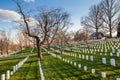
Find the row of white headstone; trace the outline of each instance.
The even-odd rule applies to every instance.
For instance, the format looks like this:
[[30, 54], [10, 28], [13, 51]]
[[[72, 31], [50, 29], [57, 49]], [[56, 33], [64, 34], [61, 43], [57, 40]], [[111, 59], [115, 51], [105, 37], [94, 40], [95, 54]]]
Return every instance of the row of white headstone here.
[[[73, 62], [69, 60], [63, 58], [63, 61], [75, 66], [76, 67], [81, 68], [82, 66], [81, 64], [76, 65], [78, 64], [75, 62]], [[106, 78], [106, 73], [105, 72], [101, 72], [101, 76], [102, 78]], [[96, 71], [93, 67], [91, 70], [92, 75], [93, 73], [94, 75]], [[87, 72], [88, 68], [87, 66], [83, 66], [83, 68], [85, 72], [86, 70]]]
[[[80, 55], [82, 54], [79, 54], [79, 58], [85, 59], [85, 56], [86, 58], [86, 60], [89, 60], [89, 56], [87, 54], [86, 56], [84, 54]], [[110, 65], [115, 66], [115, 59], [111, 58], [110, 61]], [[106, 58], [104, 58], [106, 57], [102, 58], [102, 63], [105, 64], [106, 64]], [[91, 57], [90, 55], [90, 61], [93, 61], [94, 60], [92, 55]], [[76, 57], [77, 55], [76, 54], [72, 54], [70, 55]]]
[[41, 80], [45, 80], [45, 78], [43, 74], [42, 68], [40, 62], [40, 60], [38, 60], [39, 70], [41, 76]]
[[0, 57], [7, 56], [13, 54], [19, 53], [21, 50], [16, 51], [12, 52], [11, 52], [7, 54], [8, 53], [4, 53], [2, 56], [0, 53]]
[[[113, 47], [112, 50], [113, 51], [108, 55], [112, 56], [113, 56], [114, 53], [115, 55], [115, 49]], [[116, 53], [116, 56], [119, 57], [120, 57], [120, 49], [118, 49]], [[76, 57], [78, 56], [76, 54], [72, 54], [71, 52], [71, 54], [67, 53], [66, 55], [68, 55]], [[103, 55], [107, 56], [108, 54], [106, 53], [102, 54], [104, 53], [99, 53], [99, 55]], [[90, 53], [92, 54], [91, 52], [88, 51], [88, 55]], [[93, 53], [95, 56], [96, 53], [95, 52]], [[83, 58], [84, 58], [84, 57], [83, 56]]]
[[[85, 59], [86, 58], [86, 60], [89, 60], [89, 56], [87, 54], [86, 56], [83, 54], [81, 54], [83, 55], [79, 54], [79, 58]], [[115, 66], [115, 59], [111, 58], [113, 59], [110, 59], [110, 65]], [[70, 53], [66, 54], [68, 53], [64, 53], [64, 55], [73, 56], [73, 57], [77, 57], [77, 54], [72, 54], [74, 53], [68, 54]], [[102, 58], [102, 63], [105, 64], [106, 64], [106, 58], [104, 58], [106, 57]], [[91, 57], [90, 55], [90, 61], [93, 61], [94, 60], [92, 55]], [[120, 56], [120, 50], [118, 50], [117, 55], [118, 56]], [[112, 55], [113, 55], [113, 53], [109, 53]], [[53, 53], [52, 55], [54, 55]], [[55, 54], [55, 56], [56, 56], [56, 55]]]
[[[92, 53], [92, 51], [97, 52], [106, 52], [110, 49], [112, 48], [113, 54], [115, 52], [114, 48], [117, 49], [118, 49], [120, 45], [118, 45], [119, 42], [117, 40], [114, 44], [113, 42], [107, 43], [109, 42], [105, 43], [101, 43], [103, 44], [99, 43], [95, 44], [96, 45], [92, 44], [90, 45], [90, 49], [89, 49]], [[83, 53], [87, 53], [88, 51], [88, 49], [87, 48], [83, 48], [82, 52], [83, 50]]]
[[17, 50], [19, 51], [15, 51], [8, 54], [15, 54], [20, 52], [22, 50]]
[[[88, 57], [90, 56], [89, 55], [79, 54], [78, 56], [79, 58], [89, 60], [90, 57], [90, 61], [94, 61], [94, 60], [93, 56]], [[72, 54], [68, 55], [76, 58], [77, 56], [77, 54], [71, 53]]]
[[[111, 58], [110, 61], [110, 65], [115, 66], [116, 66], [115, 61], [115, 59]], [[102, 59], [102, 63], [105, 64], [107, 64], [106, 58], [104, 56]]]
[[28, 55], [27, 57], [14, 66], [13, 67], [13, 71], [7, 70], [6, 74], [2, 74], [1, 76], [1, 80], [9, 80], [10, 79], [10, 75], [11, 76], [24, 64], [29, 57]]
[[56, 54], [54, 54], [50, 52], [47, 53], [50, 54], [54, 57], [56, 57]]
[[[69, 60], [62, 58], [60, 57], [62, 56], [55, 56], [57, 55], [53, 53], [49, 53], [54, 57], [58, 57], [56, 58], [63, 59], [61, 60], [75, 66], [76, 68], [77, 64], [76, 62], [73, 62]], [[91, 73], [94, 74], [95, 74], [95, 69], [91, 69]], [[87, 66], [84, 66], [84, 71], [87, 71]], [[81, 68], [82, 65], [80, 64], [78, 64], [78, 68]], [[93, 55], [92, 58], [93, 60]]]
[[[59, 59], [63, 59], [61, 60], [75, 66], [75, 67], [79, 66], [77, 67], [80, 68], [83, 66], [80, 64], [77, 65], [77, 63], [63, 58], [60, 56], [53, 56], [59, 58]], [[106, 72], [101, 72], [101, 76], [102, 78], [106, 78]], [[94, 75], [96, 71], [93, 67], [91, 70], [92, 75], [93, 73]], [[116, 65], [114, 63], [114, 59], [111, 59], [111, 65], [115, 66], [113, 65]], [[87, 69], [87, 66], [85, 66], [83, 67], [84, 71], [87, 71], [88, 67]], [[116, 78], [116, 80], [120, 80], [120, 78]], [[56, 54], [52, 53], [51, 52], [52, 56]], [[104, 58], [103, 57], [103, 59], [104, 59]]]
[[[69, 60], [67, 60], [63, 58], [63, 61], [75, 66], [76, 67], [77, 67], [77, 63], [75, 62], [73, 62]], [[101, 76], [102, 78], [106, 78], [106, 72], [101, 72]], [[91, 71], [92, 74], [95, 74], [96, 70], [92, 68]], [[88, 67], [87, 69], [87, 66], [85, 66], [83, 67], [84, 71], [87, 71]], [[81, 68], [82, 65], [80, 64], [78, 64], [78, 68]], [[116, 80], [120, 80], [120, 78], [116, 78]]]

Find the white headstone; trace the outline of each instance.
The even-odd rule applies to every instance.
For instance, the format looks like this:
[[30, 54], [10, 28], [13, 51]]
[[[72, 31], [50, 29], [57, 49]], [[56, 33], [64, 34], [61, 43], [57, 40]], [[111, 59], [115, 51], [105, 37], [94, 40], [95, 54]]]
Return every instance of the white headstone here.
[[81, 64], [78, 64], [78, 68], [81, 68]]
[[17, 72], [18, 69], [18, 65], [15, 66]]
[[87, 71], [87, 66], [84, 66], [84, 71]]
[[71, 61], [68, 60], [67, 62], [69, 63]]
[[112, 46], [112, 53], [115, 53], [115, 50]]
[[72, 64], [72, 61], [69, 63]]
[[93, 56], [90, 56], [90, 60], [93, 61]]
[[73, 56], [76, 57], [76, 54]]
[[106, 73], [104, 72], [101, 73], [102, 77], [102, 78], [106, 78]]
[[1, 76], [1, 80], [5, 80], [5, 74], [2, 74]]
[[10, 77], [10, 73], [9, 69], [6, 73], [6, 79], [8, 80]]
[[94, 74], [95, 73], [95, 69], [91, 69], [91, 73]]
[[13, 67], [13, 71], [15, 74], [16, 70], [15, 66], [13, 66]]
[[63, 60], [64, 62], [64, 57]]
[[110, 53], [110, 56], [113, 56], [113, 53]]
[[106, 58], [102, 58], [102, 63], [105, 64], [106, 64]]
[[13, 75], [13, 71], [12, 72], [11, 70], [10, 75]]
[[74, 66], [76, 66], [76, 62], [74, 62]]
[[113, 66], [115, 66], [115, 59], [110, 59], [110, 64]]
[[118, 49], [119, 54], [120, 53], [120, 49]]
[[86, 55], [86, 60], [88, 60], [88, 55]]
[[82, 59], [84, 59], [84, 55], [82, 55]]
[[117, 57], [119, 57], [120, 56], [120, 52], [117, 52]]
[[108, 52], [106, 48], [105, 51], [106, 52]]
[[72, 55], [75, 57], [75, 54]]

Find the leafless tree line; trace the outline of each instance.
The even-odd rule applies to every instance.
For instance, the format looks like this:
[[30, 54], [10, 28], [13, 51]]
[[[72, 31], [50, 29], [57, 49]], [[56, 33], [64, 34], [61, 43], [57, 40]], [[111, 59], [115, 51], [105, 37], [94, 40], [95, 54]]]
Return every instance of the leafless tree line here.
[[8, 31], [0, 30], [0, 53], [1, 55], [5, 54], [9, 54], [9, 52], [13, 51], [13, 46], [11, 41], [10, 40], [10, 31], [6, 32]]
[[10, 31], [0, 30], [0, 54], [3, 55], [8, 54], [15, 51], [20, 50], [22, 51], [23, 49], [33, 47], [33, 42], [30, 41], [29, 37], [27, 37], [21, 32], [18, 33], [14, 39], [13, 35], [9, 34], [12, 32]]
[[102, 0], [99, 4], [91, 6], [88, 16], [86, 16], [81, 18], [81, 23], [83, 27], [89, 27], [89, 29], [93, 30], [97, 33], [96, 34], [98, 40], [98, 32], [109, 32], [109, 37], [112, 38], [112, 32], [115, 31], [116, 31], [118, 23], [120, 22], [119, 18], [120, 10], [120, 0]]

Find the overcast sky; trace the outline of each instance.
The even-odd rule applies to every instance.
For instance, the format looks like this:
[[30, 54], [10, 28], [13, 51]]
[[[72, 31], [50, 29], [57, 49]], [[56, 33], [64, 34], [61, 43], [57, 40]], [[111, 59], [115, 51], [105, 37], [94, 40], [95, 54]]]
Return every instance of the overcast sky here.
[[[71, 20], [73, 23], [74, 24], [73, 27], [70, 28], [70, 30], [75, 31], [81, 28], [80, 23], [80, 19], [83, 15], [84, 16], [88, 15], [89, 9], [93, 4], [96, 4], [100, 2], [102, 0], [20, 0], [30, 5], [28, 6], [31, 8], [35, 8], [39, 6], [46, 6], [52, 8], [52, 7], [55, 8], [53, 7], [58, 8], [62, 8], [70, 14], [71, 18]], [[17, 10], [15, 3], [11, 0], [0, 0], [0, 30], [3, 29], [7, 30], [7, 28], [14, 29], [14, 26], [12, 21], [16, 21], [20, 19], [20, 15], [16, 12]], [[12, 32], [14, 31], [13, 29]]]

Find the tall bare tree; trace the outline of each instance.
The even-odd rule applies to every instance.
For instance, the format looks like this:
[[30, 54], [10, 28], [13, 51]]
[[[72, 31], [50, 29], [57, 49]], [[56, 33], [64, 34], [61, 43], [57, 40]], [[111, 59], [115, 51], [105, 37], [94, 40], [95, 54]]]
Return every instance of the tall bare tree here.
[[3, 54], [3, 42], [4, 40], [3, 39], [5, 38], [3, 38], [5, 35], [3, 30], [0, 30], [0, 53]]
[[118, 17], [117, 19], [118, 15], [119, 11], [120, 13], [120, 0], [102, 0], [101, 4], [102, 10], [102, 11], [104, 14], [103, 19], [104, 23], [104, 27], [109, 31], [109, 37], [112, 38], [112, 34], [113, 28], [114, 30], [116, 26], [118, 22], [117, 23], [118, 19], [117, 21]]
[[22, 7], [20, 2], [17, 0], [15, 0], [15, 2], [17, 5], [19, 12], [21, 15], [24, 23], [25, 29], [25, 33], [30, 37], [34, 38], [36, 40], [36, 44], [38, 53], [38, 60], [42, 60], [42, 57], [41, 48], [45, 41], [49, 33], [50, 29], [55, 27], [61, 25], [62, 23], [63, 22], [67, 20], [68, 20], [69, 16], [68, 13], [64, 12], [59, 9], [42, 9], [44, 8], [37, 10], [39, 11], [37, 15], [37, 18], [36, 19], [31, 17], [34, 17], [29, 15], [28, 17], [25, 11]]
[[81, 31], [83, 30], [80, 30], [76, 31], [76, 32], [74, 36], [74, 41], [86, 41], [88, 38], [88, 34], [86, 34], [86, 32]]
[[65, 48], [65, 44], [67, 44], [69, 40], [70, 37], [69, 36], [67, 33], [67, 30], [59, 30], [56, 35], [56, 39], [55, 40], [57, 41], [57, 45], [59, 45], [61, 54], [62, 54]]
[[17, 33], [16, 37], [16, 41], [19, 46], [19, 47], [22, 52], [23, 46], [25, 46], [24, 42], [25, 44], [25, 39], [22, 33], [23, 32], [18, 32], [20, 33]]
[[[62, 29], [64, 29], [70, 25], [71, 24], [69, 20], [69, 14], [65, 12], [62, 11], [62, 9], [50, 9], [52, 10], [47, 12], [50, 12], [46, 14], [49, 16], [48, 19], [49, 22], [48, 22], [50, 26], [49, 28], [48, 26], [48, 33], [46, 37], [46, 43], [49, 49], [50, 47], [50, 46], [54, 40], [55, 37], [57, 32]], [[42, 9], [42, 12], [43, 12], [46, 10], [44, 9]], [[43, 13], [40, 14], [40, 15], [43, 14]]]
[[0, 36], [1, 40], [0, 38], [0, 44], [1, 54], [6, 53], [8, 54], [9, 53], [9, 49], [10, 39], [9, 40], [10, 36], [10, 31], [6, 31], [2, 30], [0, 34]]
[[101, 8], [99, 4], [97, 5], [93, 5], [90, 9], [89, 15], [85, 17], [83, 17], [81, 23], [83, 26], [87, 26], [94, 30], [95, 30], [97, 39], [98, 39], [98, 33], [100, 30], [102, 26], [103, 20], [102, 19], [103, 13], [101, 12]]

